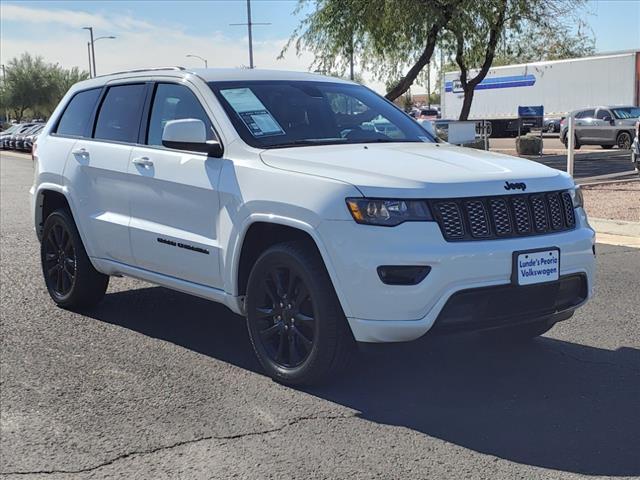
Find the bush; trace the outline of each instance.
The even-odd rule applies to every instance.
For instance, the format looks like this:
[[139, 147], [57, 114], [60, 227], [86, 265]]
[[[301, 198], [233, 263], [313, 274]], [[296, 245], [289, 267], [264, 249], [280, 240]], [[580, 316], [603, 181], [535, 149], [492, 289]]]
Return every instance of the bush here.
[[519, 155], [538, 155], [542, 153], [543, 147], [543, 141], [540, 137], [536, 136], [528, 135], [524, 135], [516, 138], [516, 150]]

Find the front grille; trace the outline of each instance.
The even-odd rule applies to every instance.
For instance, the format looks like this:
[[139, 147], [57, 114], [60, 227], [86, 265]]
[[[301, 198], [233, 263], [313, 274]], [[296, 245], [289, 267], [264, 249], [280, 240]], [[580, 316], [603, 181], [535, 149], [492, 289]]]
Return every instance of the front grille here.
[[574, 208], [570, 194], [564, 190], [563, 192], [555, 192], [472, 198], [430, 200], [431, 208], [446, 241], [462, 241], [507, 238], [545, 234], [575, 229], [575, 217]]

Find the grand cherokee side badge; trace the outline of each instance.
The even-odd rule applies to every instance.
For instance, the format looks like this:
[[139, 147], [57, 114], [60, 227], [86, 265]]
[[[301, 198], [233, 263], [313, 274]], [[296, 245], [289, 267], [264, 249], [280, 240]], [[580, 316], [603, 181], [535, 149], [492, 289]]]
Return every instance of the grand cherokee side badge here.
[[507, 181], [505, 181], [504, 189], [507, 190], [520, 190], [525, 191], [526, 189], [526, 184], [523, 182], [516, 183], [512, 183]]

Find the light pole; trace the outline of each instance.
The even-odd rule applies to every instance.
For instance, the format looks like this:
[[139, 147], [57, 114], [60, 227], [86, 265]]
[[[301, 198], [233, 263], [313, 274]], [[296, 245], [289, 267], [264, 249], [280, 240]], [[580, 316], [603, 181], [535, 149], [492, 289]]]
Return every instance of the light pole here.
[[249, 54], [249, 68], [252, 69], [254, 68], [253, 56], [252, 33], [252, 26], [257, 25], [271, 25], [271, 23], [256, 23], [252, 22], [251, 13], [251, 0], [247, 0], [247, 23], [234, 23], [229, 25], [234, 26], [247, 26], [248, 32]]
[[93, 77], [92, 72], [92, 67], [91, 46], [91, 42], [87, 42], [88, 59], [89, 65], [89, 69], [90, 77]]
[[[6, 68], [4, 64], [2, 64], [1, 67], [2, 71], [3, 85], [3, 89], [6, 88]], [[8, 109], [6, 107], [5, 110], [5, 122], [9, 123]]]
[[208, 64], [207, 59], [203, 58], [203, 57], [193, 54], [187, 54], [186, 57], [197, 58], [203, 61], [205, 65], [205, 68], [208, 68]]
[[88, 45], [88, 50], [91, 50], [89, 55], [90, 59], [90, 67], [92, 64], [93, 70], [93, 74], [92, 76], [90, 70], [90, 75], [94, 78], [97, 74], [96, 68], [95, 51], [94, 45], [98, 40], [105, 39], [115, 39], [115, 36], [102, 36], [94, 39], [93, 34], [93, 27], [81, 27], [83, 29], [89, 30], [90, 36], [90, 41]]

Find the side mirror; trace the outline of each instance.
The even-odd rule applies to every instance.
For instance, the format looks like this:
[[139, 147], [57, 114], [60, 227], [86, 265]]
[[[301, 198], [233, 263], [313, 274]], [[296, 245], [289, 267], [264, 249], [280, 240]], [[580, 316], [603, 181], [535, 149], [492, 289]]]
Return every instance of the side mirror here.
[[206, 141], [206, 128], [204, 122], [198, 119], [189, 118], [189, 119], [170, 120], [165, 125], [163, 130], [162, 141], [163, 146], [174, 149], [196, 152], [202, 152], [214, 157], [221, 157], [223, 154], [223, 149], [219, 142], [214, 140]]

